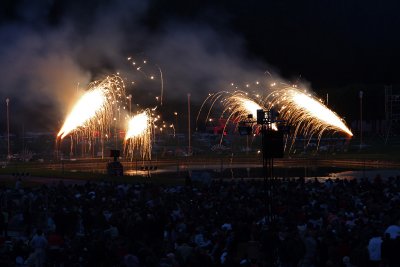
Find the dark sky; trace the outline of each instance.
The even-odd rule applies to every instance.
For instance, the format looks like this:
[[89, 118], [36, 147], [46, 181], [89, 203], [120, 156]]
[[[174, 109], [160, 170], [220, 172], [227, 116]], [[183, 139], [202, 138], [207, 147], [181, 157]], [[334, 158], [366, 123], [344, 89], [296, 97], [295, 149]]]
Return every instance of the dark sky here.
[[[261, 77], [265, 71], [273, 73], [275, 77], [290, 81], [300, 80], [318, 93], [332, 93], [332, 105], [344, 116], [348, 117], [355, 112], [339, 100], [347, 95], [342, 91], [352, 87], [352, 97], [357, 100], [357, 90], [369, 88], [382, 91], [384, 84], [400, 84], [397, 65], [400, 58], [400, 39], [398, 31], [400, 25], [399, 4], [395, 1], [360, 1], [338, 0], [292, 1], [282, 0], [248, 1], [224, 0], [219, 1], [137, 0], [92, 0], [84, 1], [58, 0], [3, 0], [0, 4], [0, 70], [3, 76], [0, 82], [0, 98], [11, 97], [14, 110], [13, 115], [20, 120], [32, 122], [32, 118], [24, 114], [34, 114], [36, 124], [48, 129], [57, 128], [70, 104], [66, 99], [73, 94], [77, 84], [85, 84], [104, 75], [119, 70], [129, 72], [126, 56], [149, 59], [154, 66], [161, 66], [164, 73], [166, 96], [172, 102], [181, 100], [189, 91], [200, 103], [210, 90], [221, 90], [232, 81], [248, 82]], [[137, 103], [156, 94], [145, 84], [144, 95], [130, 88]], [[373, 96], [369, 101], [377, 101]]]
[[217, 28], [225, 28], [243, 36], [248, 53], [278, 68], [281, 73], [288, 78], [292, 76], [301, 75], [319, 87], [327, 87], [342, 86], [350, 83], [399, 83], [399, 78], [397, 66], [399, 60], [400, 28], [399, 3], [395, 1], [350, 1], [346, 0], [330, 1], [323, 0], [313, 1], [289, 1], [285, 0], [275, 1], [175, 1], [158, 1], [163, 3], [155, 4], [151, 12], [156, 18], [151, 21], [156, 25], [161, 25], [164, 19], [175, 17], [185, 21], [191, 21], [194, 17], [203, 23], [208, 23]]

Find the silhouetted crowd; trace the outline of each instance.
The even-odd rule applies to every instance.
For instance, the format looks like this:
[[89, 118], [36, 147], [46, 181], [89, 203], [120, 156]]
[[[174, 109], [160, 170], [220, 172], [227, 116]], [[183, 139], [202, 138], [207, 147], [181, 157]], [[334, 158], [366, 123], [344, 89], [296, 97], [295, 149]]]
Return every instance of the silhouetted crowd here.
[[400, 177], [382, 178], [378, 176], [372, 179], [350, 180], [333, 180], [277, 179], [266, 182], [262, 180], [216, 180], [208, 184], [187, 184], [183, 186], [163, 186], [150, 183], [132, 184], [119, 184], [111, 182], [90, 182], [80, 185], [67, 185], [60, 182], [52, 186], [42, 186], [35, 188], [23, 188], [20, 180], [14, 188], [1, 188], [0, 193], [1, 208], [0, 217], [0, 266], [112, 266], [145, 267], [268, 266], [294, 267], [381, 266], [392, 267], [400, 265]]

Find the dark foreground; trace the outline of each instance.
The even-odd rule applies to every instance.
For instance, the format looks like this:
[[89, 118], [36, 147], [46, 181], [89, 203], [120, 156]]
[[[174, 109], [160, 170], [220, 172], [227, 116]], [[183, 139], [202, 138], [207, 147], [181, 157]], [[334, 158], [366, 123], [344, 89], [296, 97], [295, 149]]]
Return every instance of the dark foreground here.
[[[125, 266], [136, 267], [245, 266], [400, 266], [400, 225], [400, 177], [392, 177], [383, 180], [376, 177], [359, 181], [329, 180], [324, 183], [299, 179], [285, 179], [273, 181], [272, 200], [266, 198], [265, 184], [259, 180], [214, 181], [207, 185], [163, 186], [146, 183], [136, 184], [119, 184], [108, 182], [88, 183], [80, 185], [68, 185], [61, 183], [56, 186], [45, 186], [21, 189], [18, 183], [14, 189], [1, 188], [0, 192], [1, 206], [0, 228], [2, 236], [0, 242], [0, 266]], [[273, 221], [265, 218], [270, 202], [272, 207]]]

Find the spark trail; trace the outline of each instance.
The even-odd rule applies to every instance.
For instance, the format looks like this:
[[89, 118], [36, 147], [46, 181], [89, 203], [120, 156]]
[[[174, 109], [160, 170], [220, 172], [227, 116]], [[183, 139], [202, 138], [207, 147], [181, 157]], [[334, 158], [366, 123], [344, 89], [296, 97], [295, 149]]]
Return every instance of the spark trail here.
[[311, 136], [315, 135], [321, 138], [322, 134], [327, 131], [341, 132], [346, 133], [349, 137], [353, 136], [351, 130], [346, 126], [344, 122], [335, 112], [331, 110], [310, 93], [304, 90], [293, 87], [284, 87], [273, 92], [265, 98], [264, 105], [270, 108], [276, 108], [279, 112], [281, 118], [286, 121], [295, 128], [293, 135], [302, 134], [305, 136]]
[[115, 75], [106, 77], [104, 80], [90, 83], [87, 90], [76, 103], [66, 118], [64, 123], [57, 135], [61, 139], [74, 132], [86, 134], [90, 137], [94, 134], [95, 131], [100, 131], [102, 135], [106, 134], [110, 129], [110, 127], [116, 117], [116, 113], [120, 110], [122, 103], [123, 105], [122, 99], [126, 99], [125, 94], [125, 86], [122, 79], [118, 76]]
[[[223, 110], [220, 116], [227, 118], [227, 122], [231, 121], [237, 124], [241, 121], [248, 121], [248, 115], [251, 114], [255, 118], [258, 109], [269, 110], [273, 108], [280, 113], [280, 119], [285, 121], [295, 129], [291, 134], [294, 142], [297, 135], [301, 134], [306, 137], [317, 136], [319, 140], [325, 132], [341, 132], [346, 134], [350, 137], [353, 135], [351, 131], [337, 114], [322, 103], [312, 94], [293, 86], [288, 86], [284, 84], [279, 84], [273, 83], [269, 89], [274, 91], [261, 99], [259, 94], [253, 94], [243, 91], [236, 91], [232, 93], [227, 91], [222, 91], [214, 94], [210, 94], [203, 103], [199, 112], [198, 117], [199, 118], [200, 113], [208, 102], [210, 106], [207, 114], [206, 121], [207, 121], [216, 103], [221, 103]], [[253, 131], [258, 132], [261, 127], [253, 122]], [[272, 129], [277, 130], [277, 126], [272, 123]]]

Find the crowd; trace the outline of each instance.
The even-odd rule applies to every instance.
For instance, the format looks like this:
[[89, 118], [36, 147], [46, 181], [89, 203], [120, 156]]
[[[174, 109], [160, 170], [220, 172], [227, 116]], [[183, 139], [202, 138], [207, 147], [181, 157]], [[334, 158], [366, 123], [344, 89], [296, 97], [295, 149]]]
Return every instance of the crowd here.
[[262, 266], [303, 267], [400, 266], [400, 177], [382, 178], [378, 176], [372, 179], [350, 180], [334, 180], [276, 179], [265, 183], [261, 180], [216, 180], [207, 184], [187, 184], [183, 186], [166, 186], [149, 183], [133, 184], [119, 184], [112, 182], [90, 182], [80, 185], [66, 185], [61, 182], [52, 186], [45, 185], [35, 188], [24, 188], [20, 180], [14, 188], [1, 188], [0, 193], [0, 266], [107, 266], [150, 267]]

